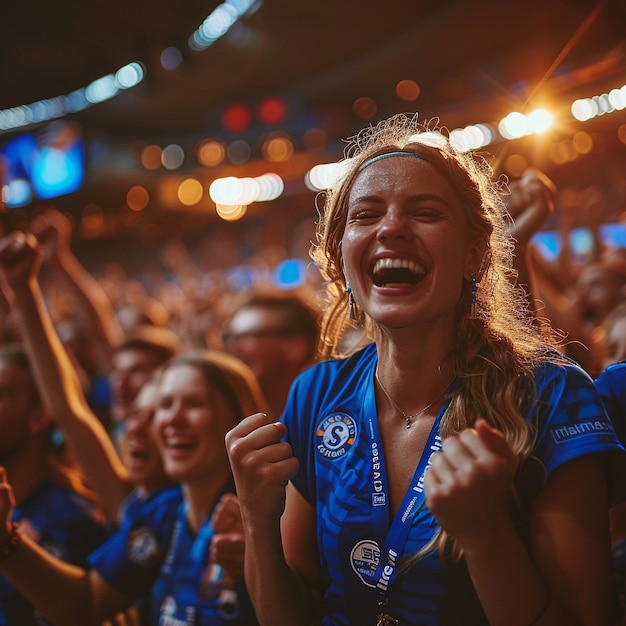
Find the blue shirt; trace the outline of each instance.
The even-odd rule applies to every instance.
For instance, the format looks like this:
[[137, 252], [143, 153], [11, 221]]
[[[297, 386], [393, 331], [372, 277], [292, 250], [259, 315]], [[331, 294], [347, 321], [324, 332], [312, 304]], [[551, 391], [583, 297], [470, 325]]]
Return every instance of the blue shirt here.
[[[144, 502], [136, 500], [126, 513], [119, 531], [90, 557], [90, 565], [113, 587], [132, 598], [150, 597], [150, 624], [162, 626], [252, 626], [257, 624], [249, 597], [243, 583], [233, 581], [221, 567], [210, 559], [210, 547], [213, 530], [210, 524], [211, 511], [197, 534], [191, 532], [186, 519], [186, 507], [181, 488], [175, 486], [164, 488]], [[225, 492], [234, 490], [231, 484]]]
[[626, 361], [622, 361], [608, 366], [601, 372], [595, 382], [596, 387], [601, 396], [609, 416], [612, 420], [617, 434], [623, 444], [626, 444]]
[[[326, 587], [322, 605], [323, 625], [349, 624], [359, 626], [374, 624], [380, 592], [377, 586], [381, 579], [372, 578], [381, 558], [381, 551], [390, 534], [389, 509], [384, 483], [385, 461], [378, 433], [373, 379], [377, 360], [376, 348], [373, 344], [346, 359], [319, 363], [300, 375], [293, 385], [282, 419], [288, 429], [286, 437], [300, 462], [300, 469], [292, 480], [298, 490], [316, 509], [320, 561]], [[574, 365], [560, 366], [544, 363], [535, 372], [537, 397], [527, 415], [538, 431], [537, 442], [521, 473], [520, 492], [528, 504], [544, 486], [549, 475], [565, 462], [590, 453], [621, 449], [592, 381], [582, 369]], [[403, 624], [487, 624], [463, 563], [452, 567], [434, 552], [406, 568], [406, 557], [417, 553], [436, 533], [437, 525], [432, 513], [416, 499], [414, 508], [408, 501], [405, 519], [393, 523], [402, 525], [407, 533], [394, 565], [397, 576], [387, 592], [389, 613]], [[442, 445], [435, 428], [431, 436], [423, 463]], [[420, 475], [416, 472], [413, 483], [415, 493], [420, 495]]]
[[[43, 482], [23, 501], [13, 510], [13, 519], [18, 525], [21, 532], [27, 535], [50, 553], [63, 560], [79, 566], [86, 567], [88, 555], [107, 539], [105, 528], [93, 504], [70, 489], [51, 482]], [[28, 626], [47, 623], [42, 618], [38, 618], [34, 609], [25, 598], [15, 590], [6, 578], [0, 576], [0, 626]]]
[[[600, 394], [608, 414], [614, 425], [616, 432], [622, 443], [626, 443], [626, 360], [608, 366], [601, 372], [595, 382], [596, 387]], [[622, 539], [613, 544], [612, 551], [613, 579], [614, 591], [616, 598], [616, 613], [623, 618], [626, 617], [626, 539]], [[618, 623], [617, 617], [614, 623]]]

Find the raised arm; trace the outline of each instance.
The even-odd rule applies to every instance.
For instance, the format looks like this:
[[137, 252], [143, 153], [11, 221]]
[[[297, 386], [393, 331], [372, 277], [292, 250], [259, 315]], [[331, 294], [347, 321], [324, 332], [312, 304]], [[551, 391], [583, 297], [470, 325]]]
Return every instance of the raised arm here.
[[239, 496], [245, 537], [245, 579], [261, 625], [310, 626], [314, 617], [314, 604], [320, 585], [316, 546], [314, 509], [291, 486], [285, 487], [298, 466], [298, 461], [293, 457], [290, 445], [280, 440], [286, 430], [283, 424], [273, 423], [266, 415], [258, 413], [244, 420], [227, 435], [226, 442]]
[[510, 194], [502, 197], [512, 219], [510, 230], [512, 236], [515, 240], [515, 249], [514, 262], [517, 273], [517, 281], [525, 290], [533, 310], [540, 308], [536, 300], [539, 295], [534, 265], [538, 261], [531, 256], [531, 238], [541, 227], [554, 211], [554, 205], [555, 187], [551, 180], [537, 169], [528, 169], [521, 178], [513, 180], [509, 183]]
[[5, 469], [0, 467], [0, 560], [0, 573], [50, 622], [67, 626], [81, 626], [101, 624], [104, 620], [130, 604], [131, 599], [108, 585], [96, 572], [90, 572], [56, 558], [25, 536], [20, 535], [19, 542], [12, 538], [14, 531], [11, 521], [11, 511], [15, 504], [11, 487], [7, 480]]
[[104, 427], [89, 407], [71, 361], [55, 330], [44, 304], [37, 277], [41, 254], [36, 241], [32, 235], [17, 232], [0, 239], [0, 273], [12, 292], [12, 307], [18, 312], [23, 338], [43, 400], [64, 434], [72, 454], [83, 471], [89, 484], [98, 494], [107, 513], [112, 519], [116, 519], [120, 504], [132, 488], [125, 469]]
[[72, 302], [72, 311], [85, 336], [89, 338], [89, 349], [93, 364], [98, 373], [108, 373], [111, 368], [111, 360], [114, 348], [122, 340], [123, 332], [109, 298], [98, 282], [79, 261], [73, 252], [70, 245], [72, 229], [69, 219], [62, 213], [54, 209], [49, 209], [33, 220], [30, 230], [40, 242], [43, 253], [44, 269]]

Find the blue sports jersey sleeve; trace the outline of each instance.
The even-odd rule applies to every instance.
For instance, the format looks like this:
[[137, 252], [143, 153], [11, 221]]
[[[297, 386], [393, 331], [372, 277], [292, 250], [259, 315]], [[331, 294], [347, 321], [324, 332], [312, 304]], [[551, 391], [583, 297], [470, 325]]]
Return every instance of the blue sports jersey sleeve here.
[[[607, 413], [593, 381], [587, 373], [576, 365], [564, 365], [544, 364], [538, 368], [536, 375], [537, 397], [528, 418], [537, 430], [537, 440], [531, 456], [525, 463], [525, 485], [528, 495], [534, 497], [557, 467], [580, 456], [600, 452], [620, 453], [617, 462], [623, 465], [624, 451], [617, 437], [611, 420]], [[616, 476], [614, 471], [611, 483], [611, 497], [614, 501], [619, 498]]]
[[622, 444], [626, 443], [626, 362], [620, 362], [608, 366], [601, 372], [595, 382], [608, 414], [612, 421], [617, 434]]

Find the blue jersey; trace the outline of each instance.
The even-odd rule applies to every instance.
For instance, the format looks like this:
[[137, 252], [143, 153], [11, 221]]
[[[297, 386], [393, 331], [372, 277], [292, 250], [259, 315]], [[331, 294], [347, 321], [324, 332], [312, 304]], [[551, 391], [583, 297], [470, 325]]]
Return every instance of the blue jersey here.
[[[197, 534], [191, 532], [186, 519], [186, 504], [179, 486], [164, 488], [144, 502], [137, 500], [127, 511], [119, 531], [90, 557], [90, 565], [113, 587], [133, 598], [150, 597], [150, 623], [156, 626], [252, 626], [257, 624], [244, 583], [231, 580], [227, 572], [210, 559], [210, 547], [213, 531], [210, 523], [211, 511]], [[231, 485], [227, 491], [234, 489]]]
[[[13, 511], [13, 519], [18, 525], [20, 532], [28, 536], [54, 556], [85, 568], [89, 554], [99, 546], [106, 538], [106, 532], [100, 516], [91, 502], [67, 488], [51, 482], [43, 482]], [[0, 576], [0, 626], [26, 626], [48, 623], [36, 616], [34, 608], [11, 585], [4, 577]]]
[[[614, 425], [616, 432], [622, 443], [626, 444], [626, 360], [608, 366], [601, 372], [595, 382], [608, 414]], [[626, 539], [620, 539], [612, 547], [612, 556], [614, 591], [617, 598], [616, 611], [622, 618], [626, 617]], [[619, 622], [616, 618], [615, 623]]]
[[[404, 624], [487, 624], [464, 564], [451, 565], [433, 552], [418, 561], [407, 560], [430, 542], [437, 530], [436, 520], [423, 503], [423, 472], [432, 453], [442, 446], [435, 426], [406, 497], [395, 519], [390, 523], [384, 457], [378, 431], [374, 390], [374, 372], [377, 362], [376, 346], [372, 344], [347, 359], [319, 363], [300, 375], [292, 387], [282, 420], [287, 426], [287, 438], [300, 462], [300, 469], [292, 480], [298, 491], [316, 508], [318, 545], [325, 589], [322, 605], [323, 625], [360, 625], [375, 624], [379, 601], [384, 596], [389, 602], [387, 612]], [[538, 431], [537, 443], [521, 474], [520, 492], [526, 503], [532, 501], [553, 471], [567, 461], [589, 453], [621, 449], [592, 381], [582, 369], [574, 365], [560, 366], [546, 363], [538, 367], [536, 374], [537, 398], [527, 415]]]
[[595, 382], [597, 388], [601, 396], [607, 412], [612, 420], [617, 434], [623, 444], [626, 444], [626, 361], [622, 361], [608, 366], [601, 372]]
[[[137, 487], [131, 491], [121, 503], [119, 513], [120, 526], [128, 525], [132, 526], [134, 524], [135, 516], [140, 515], [142, 510], [148, 502], [156, 498], [164, 499], [166, 491], [171, 491], [171, 495], [175, 497], [182, 497], [181, 489], [179, 485], [174, 484], [170, 485], [165, 485], [157, 489], [147, 492], [142, 489]], [[139, 624], [147, 626], [150, 622], [150, 595], [134, 599], [132, 606], [124, 612], [124, 620], [117, 620], [121, 623], [128, 623], [128, 626]]]

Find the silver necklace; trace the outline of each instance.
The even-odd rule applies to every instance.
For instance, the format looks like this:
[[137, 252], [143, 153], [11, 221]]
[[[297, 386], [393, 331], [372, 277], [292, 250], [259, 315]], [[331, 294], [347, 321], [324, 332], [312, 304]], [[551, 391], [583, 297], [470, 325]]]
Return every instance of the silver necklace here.
[[378, 374], [378, 368], [375, 371], [375, 378], [387, 398], [394, 408], [402, 414], [406, 421], [405, 426], [406, 429], [410, 429], [414, 419], [420, 416], [435, 404], [443, 395], [447, 387], [442, 390], [435, 398], [424, 407], [413, 414], [409, 415], [404, 411], [402, 410], [391, 396], [381, 381]]

